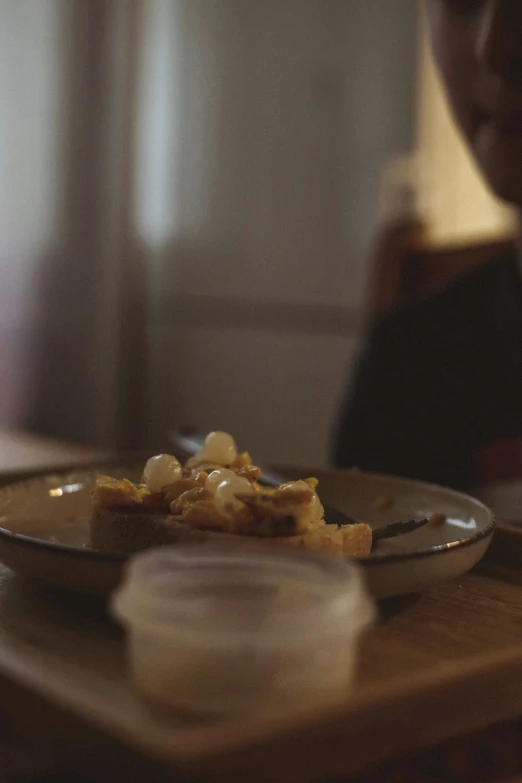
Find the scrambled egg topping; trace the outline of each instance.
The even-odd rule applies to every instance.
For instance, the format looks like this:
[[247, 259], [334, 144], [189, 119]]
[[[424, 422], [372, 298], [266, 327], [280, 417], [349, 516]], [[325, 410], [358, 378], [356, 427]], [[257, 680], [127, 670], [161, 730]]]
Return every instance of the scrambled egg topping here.
[[274, 489], [261, 486], [256, 479], [260, 477], [260, 470], [250, 465], [237, 470], [238, 477], [247, 477], [251, 485], [250, 490], [239, 492], [237, 498], [241, 505], [237, 510], [224, 514], [216, 506], [213, 495], [204, 487], [209, 474], [199, 470], [196, 475], [187, 475], [170, 485], [165, 486], [162, 493], [153, 492], [144, 485], [137, 485], [126, 479], [116, 479], [103, 475], [98, 476], [94, 493], [94, 504], [109, 509], [147, 509], [170, 513], [179, 520], [198, 528], [231, 533], [264, 537], [301, 535], [322, 520], [322, 510], [316, 501], [315, 488], [318, 482], [314, 478], [301, 483], [300, 489], [293, 489], [290, 483]]
[[285, 483], [275, 488], [268, 488], [258, 483], [262, 473], [252, 462], [248, 452], [231, 454], [229, 446], [227, 454], [235, 457], [226, 464], [216, 448], [192, 457], [182, 466], [171, 455], [159, 455], [148, 461], [144, 474], [149, 483], [135, 484], [127, 479], [117, 479], [103, 475], [98, 476], [93, 495], [94, 506], [115, 511], [163, 513], [176, 521], [201, 530], [266, 538], [271, 537], [293, 545], [304, 546], [310, 549], [361, 556], [367, 555], [371, 547], [371, 530], [366, 524], [341, 526], [325, 524], [323, 508], [316, 493], [317, 479]]

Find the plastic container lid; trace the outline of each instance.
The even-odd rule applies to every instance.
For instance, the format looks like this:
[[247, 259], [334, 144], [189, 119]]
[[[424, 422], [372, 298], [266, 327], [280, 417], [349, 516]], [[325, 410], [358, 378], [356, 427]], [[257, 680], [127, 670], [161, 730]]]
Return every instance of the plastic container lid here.
[[116, 615], [127, 624], [145, 626], [161, 624], [163, 634], [174, 632], [180, 627], [188, 627], [203, 634], [220, 635], [225, 643], [230, 637], [256, 634], [264, 640], [282, 643], [302, 643], [301, 636], [336, 635], [340, 632], [339, 622], [355, 634], [370, 621], [374, 613], [373, 605], [366, 592], [359, 567], [351, 561], [308, 552], [261, 544], [233, 547], [206, 543], [148, 551], [135, 557], [128, 568], [126, 581], [113, 598], [113, 609]]

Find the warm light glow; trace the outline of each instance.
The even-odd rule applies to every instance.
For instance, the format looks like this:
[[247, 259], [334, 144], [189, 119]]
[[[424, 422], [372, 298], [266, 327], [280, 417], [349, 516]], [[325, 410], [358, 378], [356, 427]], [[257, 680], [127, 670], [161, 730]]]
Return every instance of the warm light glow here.
[[422, 23], [418, 110], [418, 150], [423, 177], [423, 186], [419, 194], [421, 214], [427, 218], [433, 242], [446, 244], [499, 237], [514, 232], [516, 223], [514, 213], [491, 195], [484, 183], [453, 123], [431, 55], [424, 19]]
[[75, 483], [73, 484], [65, 485], [61, 487], [51, 489], [48, 493], [50, 497], [60, 497], [66, 494], [74, 493], [79, 491], [83, 489], [84, 485], [81, 483]]

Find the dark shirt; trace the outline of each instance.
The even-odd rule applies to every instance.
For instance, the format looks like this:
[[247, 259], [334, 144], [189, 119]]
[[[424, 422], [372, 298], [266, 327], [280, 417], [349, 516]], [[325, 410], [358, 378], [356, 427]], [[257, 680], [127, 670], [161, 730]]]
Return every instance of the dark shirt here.
[[522, 285], [515, 257], [505, 257], [488, 264], [424, 299], [392, 312], [371, 331], [359, 361], [351, 391], [342, 414], [336, 441], [335, 460], [337, 464], [419, 478], [461, 488], [522, 473]]

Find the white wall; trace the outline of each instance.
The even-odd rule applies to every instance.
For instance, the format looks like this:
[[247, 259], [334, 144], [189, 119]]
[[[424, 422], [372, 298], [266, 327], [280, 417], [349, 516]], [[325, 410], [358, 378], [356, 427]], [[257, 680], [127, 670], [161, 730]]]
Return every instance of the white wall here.
[[[139, 275], [152, 270], [150, 397], [150, 440], [177, 423], [230, 429], [262, 459], [317, 462], [326, 460], [329, 429], [357, 343], [365, 278], [364, 258], [376, 226], [380, 167], [391, 156], [411, 149], [417, 0], [147, 0], [132, 4], [124, 0], [0, 0], [0, 365], [2, 373], [0, 425], [32, 423], [52, 434], [107, 445], [115, 440], [119, 390], [127, 428], [134, 428], [132, 396], [143, 377], [137, 331], [129, 323], [145, 285]], [[142, 59], [138, 60], [134, 23], [141, 12], [144, 28]], [[128, 100], [135, 72], [141, 73], [138, 112]], [[130, 154], [134, 129], [138, 129], [136, 189]], [[135, 226], [127, 212], [133, 201]]]
[[166, 425], [179, 422], [196, 424], [203, 433], [218, 428], [234, 433], [240, 447], [248, 449], [261, 460], [282, 462], [314, 466], [325, 460], [328, 450], [328, 427], [344, 385], [347, 365], [353, 357], [357, 342], [353, 338], [324, 335], [238, 331], [212, 328], [204, 329], [183, 326], [176, 329], [155, 330], [156, 366], [154, 398], [157, 409], [164, 413], [160, 421]]
[[[156, 249], [155, 290], [151, 336], [153, 348], [151, 415], [153, 435], [159, 436], [170, 425], [191, 424], [201, 428], [228, 428], [260, 458], [313, 463], [327, 461], [330, 430], [357, 346], [366, 272], [365, 259], [377, 225], [380, 170], [386, 160], [412, 148], [417, 17], [415, 0], [266, 0], [262, 3], [231, 0], [157, 0], [149, 6], [149, 44], [142, 90], [143, 100], [156, 107], [154, 127], [142, 126], [141, 157], [144, 163], [156, 149], [156, 169], [143, 167], [138, 215], [143, 241]], [[158, 161], [157, 140], [170, 136], [171, 152]], [[159, 64], [169, 62], [173, 78], [157, 82]], [[157, 130], [160, 117], [169, 133]]]

